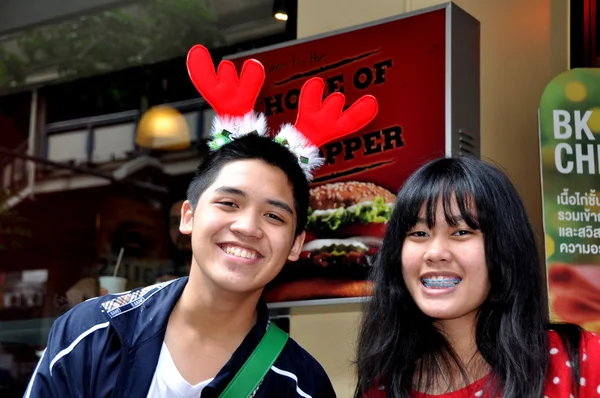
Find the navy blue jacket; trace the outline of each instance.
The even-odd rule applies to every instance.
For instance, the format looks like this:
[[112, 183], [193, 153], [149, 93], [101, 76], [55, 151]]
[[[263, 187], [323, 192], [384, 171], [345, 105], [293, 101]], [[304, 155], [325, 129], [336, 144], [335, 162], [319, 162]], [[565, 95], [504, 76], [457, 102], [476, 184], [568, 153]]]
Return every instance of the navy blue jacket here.
[[[187, 277], [115, 295], [110, 295], [92, 299], [80, 304], [56, 320], [51, 329], [47, 347], [35, 370], [25, 394], [26, 398], [75, 397], [95, 398], [122, 397], [145, 398], [152, 382], [165, 334], [168, 319], [187, 282]], [[321, 364], [290, 338], [282, 352], [255, 392], [254, 398], [271, 397], [334, 398], [335, 394], [330, 381]], [[258, 306], [257, 322], [230, 359], [213, 380], [202, 392], [201, 398], [218, 397], [252, 352], [264, 334], [269, 322], [266, 305], [261, 301]]]

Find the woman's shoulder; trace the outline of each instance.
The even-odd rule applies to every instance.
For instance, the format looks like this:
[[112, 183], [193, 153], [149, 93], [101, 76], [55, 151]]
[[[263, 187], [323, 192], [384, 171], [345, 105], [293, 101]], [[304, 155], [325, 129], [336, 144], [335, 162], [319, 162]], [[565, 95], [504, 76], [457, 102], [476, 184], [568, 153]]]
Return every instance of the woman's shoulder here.
[[[579, 381], [581, 397], [592, 396], [598, 396], [596, 394], [600, 394], [600, 335], [596, 333], [588, 331], [579, 331], [579, 346], [576, 355], [579, 365]], [[547, 379], [547, 384], [548, 388], [558, 388], [561, 386], [571, 385], [570, 383], [572, 376], [572, 359], [569, 355], [561, 334], [554, 330], [549, 330], [549, 341], [550, 367]]]
[[572, 329], [568, 334], [563, 331], [558, 331], [553, 328], [548, 331], [551, 355], [555, 355], [562, 351], [562, 352], [567, 351], [563, 340], [571, 341], [577, 335], [579, 342], [579, 349], [582, 354], [587, 350], [589, 350], [593, 353], [600, 352], [600, 334], [594, 332], [577, 329]]
[[597, 363], [600, 367], [600, 334], [594, 332], [582, 330], [577, 330], [575, 335], [574, 333], [567, 334], [561, 333], [552, 329], [548, 331], [549, 340], [549, 352], [551, 356], [551, 361], [554, 362], [554, 358], [564, 358], [568, 357], [568, 351], [565, 342], [573, 344], [575, 340], [574, 337], [577, 336], [578, 346], [578, 357], [581, 362], [590, 362]]
[[582, 377], [587, 377], [587, 380], [590, 380], [596, 392], [600, 395], [600, 336], [598, 333], [590, 332], [583, 332], [581, 347], [581, 356], [582, 366], [581, 371]]

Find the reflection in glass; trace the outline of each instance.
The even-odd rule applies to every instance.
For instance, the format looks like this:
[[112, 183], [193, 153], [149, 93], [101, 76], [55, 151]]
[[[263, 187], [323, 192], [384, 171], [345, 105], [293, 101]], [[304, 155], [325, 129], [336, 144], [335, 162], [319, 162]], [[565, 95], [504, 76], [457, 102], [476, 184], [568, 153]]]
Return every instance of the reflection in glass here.
[[193, 44], [201, 43], [210, 48], [220, 47], [283, 31], [285, 24], [275, 20], [270, 14], [272, 0], [145, 0], [123, 7], [83, 16], [9, 35], [0, 38], [0, 92], [23, 85], [91, 76], [141, 65], [152, 64], [184, 55]]

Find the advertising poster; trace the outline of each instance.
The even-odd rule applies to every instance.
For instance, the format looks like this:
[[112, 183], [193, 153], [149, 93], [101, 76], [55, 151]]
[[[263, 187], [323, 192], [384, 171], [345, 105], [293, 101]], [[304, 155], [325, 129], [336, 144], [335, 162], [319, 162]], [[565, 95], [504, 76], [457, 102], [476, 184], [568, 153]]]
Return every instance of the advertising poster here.
[[542, 186], [550, 310], [553, 321], [576, 323], [591, 331], [600, 332], [600, 69], [573, 69], [562, 74], [552, 80], [543, 93], [539, 110], [540, 130]]
[[338, 91], [345, 95], [347, 107], [365, 94], [375, 95], [379, 104], [379, 112], [376, 118], [362, 130], [341, 140], [329, 143], [320, 148], [326, 163], [316, 174], [312, 185], [306, 243], [299, 261], [286, 264], [278, 277], [266, 288], [264, 297], [270, 303], [321, 299], [363, 297], [371, 294], [372, 288], [366, 280], [385, 232], [397, 191], [408, 176], [427, 160], [443, 156], [446, 151], [446, 65], [447, 9], [437, 10], [333, 35], [294, 43], [239, 56], [232, 60], [239, 70], [244, 60], [254, 57], [265, 66], [266, 80], [255, 109], [266, 114], [271, 132], [275, 134], [282, 123], [295, 123], [299, 91], [307, 79], [318, 75], [326, 81], [325, 95]]

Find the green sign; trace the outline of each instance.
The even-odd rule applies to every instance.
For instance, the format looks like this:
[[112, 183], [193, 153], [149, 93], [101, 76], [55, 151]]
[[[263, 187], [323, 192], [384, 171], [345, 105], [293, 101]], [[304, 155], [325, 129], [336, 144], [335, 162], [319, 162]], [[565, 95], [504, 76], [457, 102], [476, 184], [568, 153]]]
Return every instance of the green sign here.
[[600, 69], [573, 69], [558, 76], [550, 82], [543, 93], [539, 110], [542, 186], [546, 256], [551, 312], [553, 320], [577, 323], [587, 329], [600, 332]]

